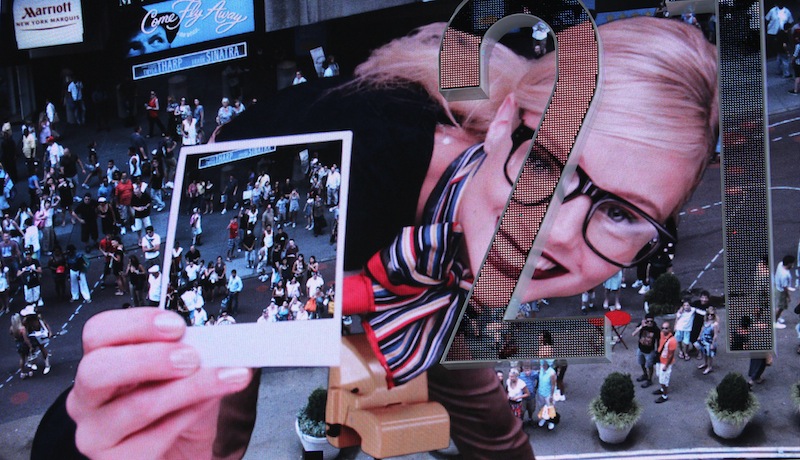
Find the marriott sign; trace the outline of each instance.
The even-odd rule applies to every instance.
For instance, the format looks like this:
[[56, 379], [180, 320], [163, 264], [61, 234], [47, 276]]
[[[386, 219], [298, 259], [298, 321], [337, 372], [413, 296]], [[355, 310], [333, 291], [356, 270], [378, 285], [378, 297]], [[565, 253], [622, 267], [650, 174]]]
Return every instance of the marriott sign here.
[[69, 0], [61, 2], [55, 2], [51, 0], [29, 0], [24, 2], [15, 2], [13, 9], [13, 19], [18, 49], [27, 49], [83, 42], [83, 20], [81, 0]]

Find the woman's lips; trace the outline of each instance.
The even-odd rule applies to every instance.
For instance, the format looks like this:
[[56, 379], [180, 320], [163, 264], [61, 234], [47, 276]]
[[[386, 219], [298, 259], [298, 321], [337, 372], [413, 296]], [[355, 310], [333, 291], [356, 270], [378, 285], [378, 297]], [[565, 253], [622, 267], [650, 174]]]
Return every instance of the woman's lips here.
[[542, 280], [551, 278], [565, 274], [569, 271], [566, 268], [556, 262], [544, 253], [538, 259], [532, 278], [533, 279], [538, 280]]
[[[522, 267], [517, 265], [509, 259], [515, 259], [518, 257], [503, 257], [499, 251], [490, 251], [487, 258], [486, 263], [499, 272], [502, 276], [516, 280], [522, 272]], [[548, 255], [543, 253], [539, 258], [536, 265], [532, 279], [541, 280], [552, 278], [568, 273], [568, 270]], [[514, 249], [522, 253], [519, 247], [501, 231], [497, 235], [512, 244]]]

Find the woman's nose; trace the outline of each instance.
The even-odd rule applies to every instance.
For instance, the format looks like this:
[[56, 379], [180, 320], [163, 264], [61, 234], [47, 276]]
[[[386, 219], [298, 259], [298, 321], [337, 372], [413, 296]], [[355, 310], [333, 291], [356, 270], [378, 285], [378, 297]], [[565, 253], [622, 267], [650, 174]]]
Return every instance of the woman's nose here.
[[590, 204], [588, 199], [584, 197], [579, 197], [564, 203], [561, 203], [557, 210], [552, 209], [554, 203], [551, 204], [545, 219], [550, 218], [550, 212], [557, 211], [553, 216], [552, 225], [548, 233], [546, 247], [573, 248], [583, 242], [582, 231], [583, 223]]

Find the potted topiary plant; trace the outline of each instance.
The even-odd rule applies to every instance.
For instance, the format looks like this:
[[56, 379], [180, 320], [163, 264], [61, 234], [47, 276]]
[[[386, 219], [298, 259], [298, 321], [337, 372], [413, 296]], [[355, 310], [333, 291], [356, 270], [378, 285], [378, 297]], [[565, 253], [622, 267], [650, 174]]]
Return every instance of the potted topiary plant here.
[[733, 439], [739, 436], [757, 411], [760, 405], [754, 394], [750, 391], [746, 379], [740, 374], [731, 372], [727, 374], [717, 386], [711, 390], [706, 400], [706, 406], [710, 415], [714, 432], [718, 436], [727, 439]]
[[674, 314], [681, 303], [681, 291], [680, 280], [673, 274], [668, 272], [661, 275], [654, 281], [650, 289], [645, 295], [645, 301], [649, 311], [655, 316], [662, 316]]
[[338, 455], [339, 449], [333, 446], [327, 441], [326, 434], [326, 424], [325, 419], [327, 399], [327, 390], [323, 388], [317, 388], [310, 393], [306, 404], [298, 411], [296, 421], [296, 431], [305, 452], [323, 451], [323, 460], [333, 459]]
[[615, 444], [624, 442], [635, 423], [641, 415], [642, 409], [634, 398], [635, 394], [634, 387], [630, 374], [625, 374], [618, 372], [613, 372], [606, 377], [601, 387], [600, 395], [591, 401], [589, 407], [589, 413], [596, 424], [600, 439], [607, 443]]

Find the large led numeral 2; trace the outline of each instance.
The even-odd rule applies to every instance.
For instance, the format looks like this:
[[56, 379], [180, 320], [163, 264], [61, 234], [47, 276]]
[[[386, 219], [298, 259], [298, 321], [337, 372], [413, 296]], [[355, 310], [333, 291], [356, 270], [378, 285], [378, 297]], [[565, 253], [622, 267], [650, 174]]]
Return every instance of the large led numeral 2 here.
[[[497, 39], [512, 28], [533, 25], [538, 21], [532, 14], [549, 24], [555, 33], [557, 44], [557, 77], [552, 97], [530, 151], [545, 150], [555, 155], [562, 164], [566, 164], [597, 87], [599, 54], [596, 28], [583, 4], [576, 0], [522, 1], [491, 0], [487, 1], [469, 0], [461, 4], [452, 17], [444, 36], [440, 56], [440, 90], [450, 101], [487, 97], [489, 90], [487, 63], [482, 57], [488, 51], [481, 47], [485, 39]], [[559, 203], [549, 203], [558, 183], [555, 179], [548, 182], [534, 176], [535, 168], [529, 157], [519, 176], [483, 264], [476, 278], [468, 301], [461, 311], [459, 325], [451, 336], [443, 363], [452, 364], [502, 359], [511, 355], [512, 349], [452, 346], [454, 341], [469, 327], [464, 315], [484, 325], [493, 324], [501, 330], [505, 326], [503, 316], [522, 273], [535, 239], [549, 208], [558, 207]], [[524, 205], [536, 202], [544, 203], [536, 206]]]

